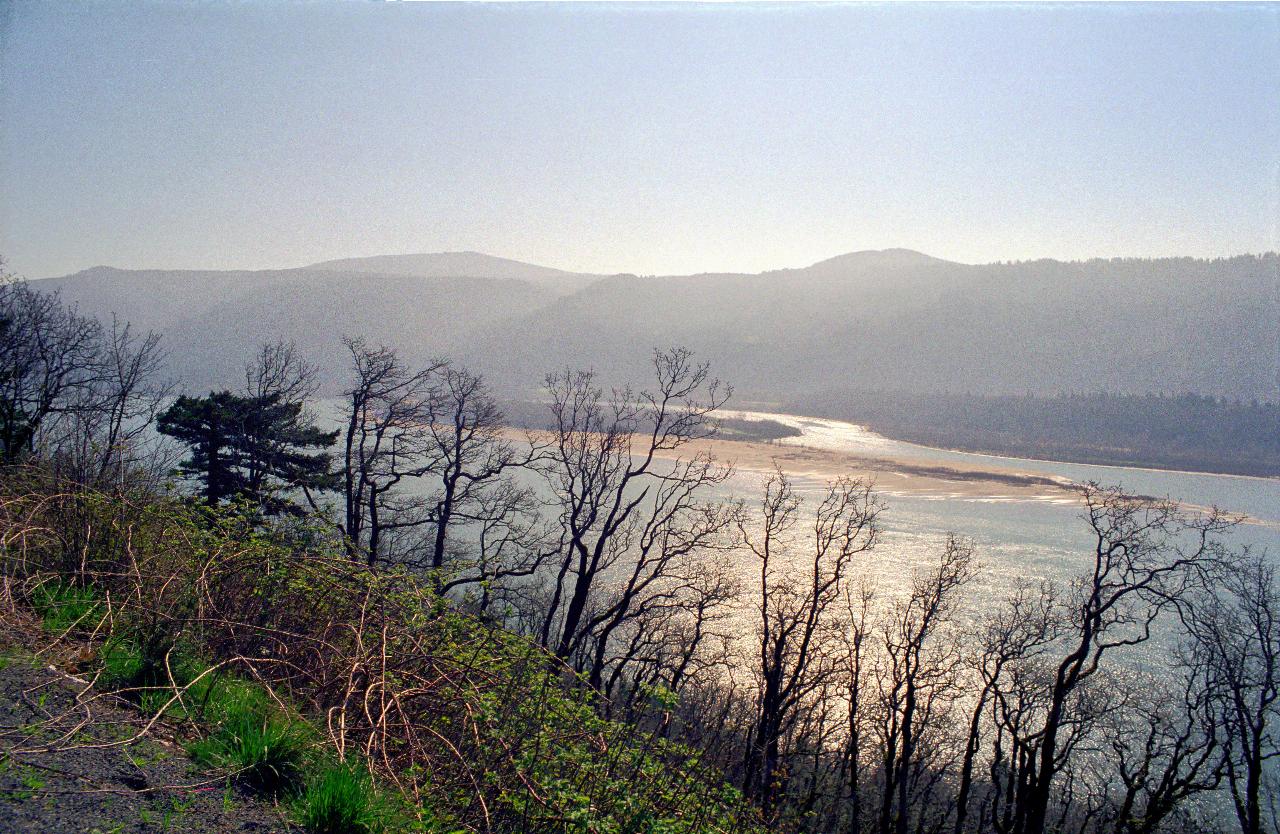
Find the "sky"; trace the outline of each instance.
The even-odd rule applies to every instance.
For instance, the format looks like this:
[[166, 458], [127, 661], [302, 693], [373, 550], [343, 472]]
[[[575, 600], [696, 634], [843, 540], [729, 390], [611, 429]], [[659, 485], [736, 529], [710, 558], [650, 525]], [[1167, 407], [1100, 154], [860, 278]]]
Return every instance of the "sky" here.
[[801, 266], [854, 250], [904, 247], [959, 261], [1178, 255], [1215, 256], [1280, 249], [1280, 4], [1222, 5], [393, 4], [312, 2], [0, 2], [0, 252], [9, 271], [37, 279], [103, 264], [127, 268], [281, 268], [339, 257], [468, 249], [578, 271], [676, 274]]

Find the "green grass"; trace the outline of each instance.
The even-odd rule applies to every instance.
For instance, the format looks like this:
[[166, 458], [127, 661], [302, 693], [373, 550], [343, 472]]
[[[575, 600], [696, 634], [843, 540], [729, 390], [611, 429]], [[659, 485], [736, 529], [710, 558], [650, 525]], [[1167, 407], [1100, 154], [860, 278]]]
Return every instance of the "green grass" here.
[[42, 620], [44, 627], [50, 632], [60, 634], [74, 627], [92, 627], [97, 624], [97, 613], [101, 602], [94, 588], [77, 587], [59, 582], [43, 582], [32, 594], [31, 605]]
[[311, 834], [465, 834], [466, 830], [453, 823], [447, 815], [441, 815], [427, 804], [413, 805], [397, 792], [380, 788], [367, 766], [357, 762], [337, 762], [330, 758], [316, 765], [311, 772], [305, 790], [295, 798], [293, 807], [295, 819]]
[[386, 824], [395, 811], [376, 791], [371, 776], [366, 768], [348, 763], [334, 763], [320, 772], [298, 799], [297, 814], [300, 823], [312, 834], [376, 834], [385, 830]]
[[[165, 715], [171, 719], [189, 718], [210, 729], [207, 735], [186, 745], [188, 754], [200, 765], [227, 770], [241, 784], [266, 794], [295, 793], [302, 787], [304, 766], [315, 734], [306, 722], [285, 714], [259, 686], [231, 676], [202, 673], [207, 667], [183, 652], [174, 652], [169, 659], [169, 669], [178, 687], [192, 683], [180, 700], [168, 705]], [[156, 712], [173, 698], [174, 692], [167, 679], [168, 672], [157, 670], [155, 661], [149, 661], [135, 642], [125, 639], [109, 640], [99, 654], [103, 667], [102, 682], [109, 687], [133, 690], [127, 693], [143, 712]]]
[[[165, 717], [171, 719], [185, 718], [192, 709], [209, 700], [210, 689], [218, 684], [215, 676], [200, 676], [207, 667], [181, 650], [170, 653], [166, 669], [165, 658], [147, 659], [136, 642], [122, 638], [113, 638], [105, 643], [98, 653], [101, 669], [100, 685], [107, 690], [121, 690], [120, 694], [135, 703], [142, 712], [153, 714], [167, 705]], [[180, 700], [174, 700], [174, 685], [184, 686], [196, 681], [183, 695]]]
[[227, 770], [238, 780], [253, 789], [268, 794], [294, 792], [301, 786], [304, 763], [311, 744], [309, 729], [302, 722], [288, 718], [264, 704], [265, 697], [248, 694], [241, 688], [232, 688], [212, 699], [211, 716], [217, 716], [216, 724], [209, 735], [188, 745], [187, 751], [198, 763]]
[[169, 670], [165, 668], [164, 658], [147, 658], [137, 644], [130, 639], [112, 638], [100, 649], [99, 656], [102, 666], [101, 685], [109, 689], [136, 690], [123, 693], [145, 710], [159, 707], [173, 695], [169, 683], [169, 672], [173, 674], [176, 683], [180, 685], [194, 677], [189, 663], [184, 662], [177, 656], [170, 657]]
[[216, 723], [249, 712], [267, 715], [278, 708], [261, 687], [253, 683], [231, 676], [210, 674], [202, 677], [190, 687], [185, 697], [197, 720], [208, 723]]

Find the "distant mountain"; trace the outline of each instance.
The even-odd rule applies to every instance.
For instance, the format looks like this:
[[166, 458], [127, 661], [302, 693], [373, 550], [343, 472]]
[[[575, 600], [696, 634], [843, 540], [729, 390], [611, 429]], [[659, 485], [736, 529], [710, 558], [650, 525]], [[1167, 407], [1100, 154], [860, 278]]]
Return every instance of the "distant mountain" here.
[[893, 248], [882, 250], [866, 250], [844, 254], [814, 264], [805, 268], [779, 271], [785, 273], [804, 273], [811, 276], [841, 276], [850, 271], [863, 272], [870, 270], [894, 270], [933, 265], [957, 265], [914, 250], [899, 248]]
[[[683, 344], [709, 359], [746, 399], [792, 399], [830, 389], [1007, 394], [1108, 390], [1117, 392], [1184, 391], [1275, 402], [1280, 396], [1280, 258], [1275, 254], [1217, 259], [1117, 259], [1067, 263], [1047, 261], [965, 266], [902, 250], [852, 253], [804, 268], [745, 275], [719, 274], [650, 278], [616, 277], [595, 283], [578, 294], [478, 338], [465, 352], [471, 361], [488, 365], [493, 376], [512, 382], [534, 378], [540, 368], [591, 363], [613, 378], [641, 378], [649, 345]], [[513, 341], [525, 347], [518, 353], [502, 353], [498, 345]]]
[[1209, 259], [1050, 261], [965, 266], [907, 250], [854, 252], [802, 268], [759, 273], [653, 277], [581, 275], [473, 253], [390, 256], [327, 262], [300, 269], [253, 272], [158, 272], [98, 268], [41, 283], [99, 316], [112, 313], [164, 333], [178, 371], [197, 388], [228, 377], [263, 339], [295, 339], [333, 374], [344, 364], [338, 337], [354, 333], [400, 347], [413, 359], [448, 352], [487, 374], [501, 388], [520, 394], [556, 368], [592, 366], [615, 381], [644, 379], [652, 347], [687, 344], [747, 399], [793, 400], [823, 391], [863, 389], [990, 394], [1183, 391], [1265, 401], [1280, 401], [1280, 255]]
[[161, 331], [173, 373], [191, 389], [237, 384], [243, 366], [262, 342], [282, 338], [295, 341], [311, 360], [320, 365], [327, 381], [335, 382], [346, 369], [347, 357], [340, 337], [362, 335], [400, 348], [410, 361], [421, 362], [446, 353], [487, 326], [545, 306], [558, 298], [555, 292], [527, 281], [497, 277], [422, 277], [309, 268], [250, 272], [123, 270], [99, 267], [64, 277], [33, 282], [38, 289], [60, 291], [64, 299], [101, 318], [115, 316], [140, 328]]
[[573, 293], [604, 276], [570, 272], [473, 252], [445, 252], [423, 254], [387, 255], [326, 261], [307, 267], [312, 269], [350, 273], [372, 273], [404, 275], [429, 278], [466, 277], [517, 279], [562, 294]]

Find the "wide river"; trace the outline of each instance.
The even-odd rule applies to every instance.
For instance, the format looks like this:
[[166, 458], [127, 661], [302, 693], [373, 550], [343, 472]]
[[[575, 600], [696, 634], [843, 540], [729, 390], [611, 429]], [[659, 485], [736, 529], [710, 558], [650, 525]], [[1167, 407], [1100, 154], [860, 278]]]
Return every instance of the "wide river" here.
[[[1092, 546], [1077, 497], [1059, 488], [1010, 489], [997, 482], [949, 481], [945, 477], [904, 481], [879, 490], [887, 507], [882, 516], [884, 544], [865, 561], [863, 572], [890, 593], [902, 590], [913, 566], [929, 561], [951, 531], [973, 540], [982, 569], [971, 590], [975, 598], [989, 598], [1008, 589], [1016, 577], [1068, 581], [1087, 567]], [[783, 456], [791, 446], [827, 451], [846, 461], [863, 457], [909, 464], [1041, 475], [1062, 482], [1095, 481], [1144, 495], [1166, 497], [1197, 507], [1214, 506], [1249, 518], [1229, 534], [1232, 545], [1247, 545], [1280, 557], [1280, 479], [1114, 467], [983, 455], [932, 448], [889, 439], [854, 424], [834, 420], [761, 412], [734, 412], [728, 415], [773, 420], [798, 429], [802, 434], [769, 444]], [[724, 489], [751, 500], [767, 474], [757, 454]], [[798, 494], [816, 497], [826, 476], [793, 476]], [[854, 465], [849, 473], [879, 479], [876, 472], [859, 473]]]
[[[1093, 480], [1144, 495], [1166, 497], [1197, 507], [1213, 506], [1249, 517], [1230, 534], [1232, 545], [1255, 547], [1280, 558], [1280, 479], [1099, 466], [974, 454], [927, 447], [886, 438], [853, 423], [777, 413], [727, 410], [723, 416], [772, 420], [796, 428], [801, 435], [769, 443], [716, 443], [714, 454], [737, 462], [737, 474], [719, 488], [719, 497], [756, 501], [775, 459], [790, 473], [797, 493], [808, 499], [819, 495], [825, 482], [838, 473], [871, 478], [887, 508], [881, 516], [884, 543], [864, 560], [860, 571], [889, 596], [907, 586], [912, 567], [931, 561], [950, 532], [973, 540], [982, 569], [969, 590], [977, 610], [1009, 588], [1017, 577], [1069, 581], [1087, 567], [1091, 547], [1077, 494], [1061, 485]], [[999, 479], [983, 480], [983, 472], [1037, 476], [1042, 484], [1010, 484]], [[315, 403], [323, 418], [338, 425], [341, 404], [333, 400]], [[965, 474], [951, 477], [948, 467]]]

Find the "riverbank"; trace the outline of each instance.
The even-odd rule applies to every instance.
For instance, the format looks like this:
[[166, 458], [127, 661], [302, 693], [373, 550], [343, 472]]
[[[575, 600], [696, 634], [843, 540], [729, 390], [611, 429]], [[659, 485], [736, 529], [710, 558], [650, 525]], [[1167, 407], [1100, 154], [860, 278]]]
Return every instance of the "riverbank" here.
[[1055, 397], [996, 396], [867, 392], [841, 392], [809, 397], [778, 410], [854, 422], [884, 436], [920, 445], [963, 452], [1079, 464], [1280, 478], [1280, 405], [1272, 403], [1243, 403], [1190, 394], [1177, 396], [1092, 394]]
[[[680, 455], [685, 458], [697, 454], [709, 454], [742, 472], [766, 473], [778, 468], [793, 477], [827, 480], [843, 475], [871, 479], [881, 493], [932, 497], [1003, 498], [1075, 501], [1076, 488], [1072, 480], [1009, 468], [938, 461], [923, 461], [894, 456], [880, 456], [803, 445], [803, 438], [790, 437], [784, 442], [766, 442], [715, 437], [693, 441], [680, 448]], [[522, 440], [531, 435], [521, 430], [509, 429], [508, 437]], [[534, 442], [548, 442], [551, 436], [544, 432], [533, 432]]]

